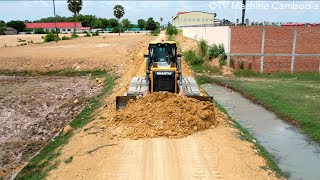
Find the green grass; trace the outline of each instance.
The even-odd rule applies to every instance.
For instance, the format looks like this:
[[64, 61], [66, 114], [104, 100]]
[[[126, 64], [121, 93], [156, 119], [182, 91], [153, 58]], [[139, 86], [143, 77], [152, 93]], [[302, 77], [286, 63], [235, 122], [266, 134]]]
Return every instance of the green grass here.
[[310, 138], [320, 143], [320, 74], [305, 73], [301, 74], [293, 74], [277, 73], [270, 75], [262, 75], [257, 78], [238, 78], [228, 79], [215, 77], [211, 79], [220, 84], [227, 84], [232, 88], [240, 92], [245, 96], [273, 111], [281, 118], [289, 121], [301, 128]]
[[217, 74], [220, 74], [220, 68], [216, 67], [212, 67], [208, 65], [200, 64], [194, 64], [196, 65], [192, 65], [191, 67], [194, 72], [199, 73]]
[[[64, 135], [61, 132], [58, 136], [51, 141], [35, 156], [31, 159], [28, 163], [19, 173], [15, 179], [24, 179], [28, 180], [39, 179], [44, 179], [52, 169], [56, 168], [59, 165], [60, 161], [56, 159], [60, 154], [61, 147], [66, 144], [72, 135], [72, 133], [68, 133]], [[84, 126], [89, 122], [93, 120], [93, 115], [94, 111], [102, 105], [102, 101], [103, 97], [107, 96], [113, 87], [116, 77], [110, 74], [100, 70], [94, 71], [87, 71], [81, 72], [79, 71], [75, 72], [67, 70], [62, 70], [64, 71], [47, 72], [46, 75], [58, 75], [75, 76], [90, 75], [94, 78], [95, 77], [102, 77], [105, 79], [103, 88], [100, 94], [89, 102], [89, 103], [79, 114], [75, 119], [70, 122], [70, 125], [75, 129], [80, 128]], [[25, 72], [21, 75], [35, 75], [34, 72]], [[64, 163], [70, 163], [73, 158], [69, 159], [69, 157]], [[14, 75], [14, 73], [10, 71], [10, 75]]]
[[38, 71], [18, 71], [4, 70], [0, 70], [0, 74], [2, 75], [13, 76], [65, 76], [69, 77], [78, 76], [83, 76], [90, 75], [94, 77], [99, 77], [104, 76], [107, 71], [99, 70], [90, 70], [78, 71], [70, 69], [64, 69], [62, 70], [57, 70], [44, 72]]

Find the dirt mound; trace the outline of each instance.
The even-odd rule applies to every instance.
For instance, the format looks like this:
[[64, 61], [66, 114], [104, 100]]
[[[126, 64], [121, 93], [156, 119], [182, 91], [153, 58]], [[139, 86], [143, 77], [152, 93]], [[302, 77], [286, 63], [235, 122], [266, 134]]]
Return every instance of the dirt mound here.
[[170, 93], [165, 92], [163, 93], [155, 93], [151, 95], [133, 100], [129, 102], [126, 108], [117, 112], [116, 115], [106, 122], [107, 127], [112, 131], [114, 136], [117, 136], [135, 139], [147, 137], [184, 137], [191, 134], [205, 129], [212, 128], [220, 123], [215, 118], [215, 108], [213, 104], [208, 102], [202, 102], [192, 98], [184, 97]]

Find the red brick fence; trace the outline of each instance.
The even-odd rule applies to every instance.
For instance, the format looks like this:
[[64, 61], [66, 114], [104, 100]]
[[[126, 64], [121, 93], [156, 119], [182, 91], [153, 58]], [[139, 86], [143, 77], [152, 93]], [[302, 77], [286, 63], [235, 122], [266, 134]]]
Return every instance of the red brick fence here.
[[229, 41], [228, 63], [235, 68], [248, 69], [258, 72], [266, 73], [279, 72], [320, 72], [320, 27], [231, 27], [231, 30], [229, 34]]

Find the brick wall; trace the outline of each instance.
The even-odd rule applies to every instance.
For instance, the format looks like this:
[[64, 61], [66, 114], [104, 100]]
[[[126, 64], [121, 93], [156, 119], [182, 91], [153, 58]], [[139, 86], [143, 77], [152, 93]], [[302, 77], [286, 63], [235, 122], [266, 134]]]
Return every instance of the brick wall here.
[[[231, 27], [231, 44], [230, 53], [261, 53], [263, 27], [238, 27]], [[265, 36], [264, 53], [277, 54], [291, 54], [293, 47], [293, 40], [295, 27], [265, 27], [266, 31]], [[296, 47], [295, 54], [320, 54], [320, 27], [297, 27], [297, 32]], [[287, 72], [291, 72], [291, 65], [292, 57], [291, 56], [265, 56], [263, 69], [265, 73], [269, 73], [281, 71]], [[304, 71], [319, 72], [320, 61], [320, 57], [301, 57], [295, 56], [294, 72], [302, 72]], [[240, 68], [241, 63], [245, 69], [251, 68], [253, 71], [260, 72], [260, 56], [232, 56], [231, 58], [235, 68]]]

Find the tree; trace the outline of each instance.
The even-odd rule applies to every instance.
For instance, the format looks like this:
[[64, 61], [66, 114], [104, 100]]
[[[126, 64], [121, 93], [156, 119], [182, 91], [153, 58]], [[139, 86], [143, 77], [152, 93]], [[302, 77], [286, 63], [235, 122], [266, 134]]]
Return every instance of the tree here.
[[106, 27], [110, 28], [114, 28], [117, 27], [118, 29], [119, 24], [117, 20], [118, 19], [112, 18], [108, 20], [108, 26]]
[[177, 35], [178, 33], [178, 31], [175, 26], [168, 26], [166, 30], [166, 34], [169, 35], [170, 39], [172, 38], [172, 35]]
[[141, 19], [138, 19], [137, 24], [138, 22], [138, 26], [140, 29], [144, 29], [146, 27], [146, 23], [145, 20]]
[[130, 28], [130, 24], [131, 22], [127, 19], [123, 19], [122, 22], [122, 26], [124, 31], [125, 31]]
[[0, 20], [0, 35], [4, 34], [5, 26], [6, 28], [6, 23], [5, 22]]
[[245, 10], [246, 6], [245, 8], [246, 4], [246, 0], [242, 0], [242, 25], [244, 25], [245, 17]]
[[114, 8], [114, 15], [118, 20], [118, 24], [119, 28], [118, 26], [119, 32], [119, 37], [120, 35], [120, 22], [119, 22], [121, 18], [122, 18], [125, 13], [123, 6], [119, 5], [116, 5]]
[[237, 18], [236, 20], [236, 24], [239, 24], [239, 19]]
[[152, 17], [151, 17], [147, 20], [146, 25], [146, 30], [156, 30], [157, 26], [156, 22], [154, 21]]
[[24, 30], [26, 26], [23, 21], [11, 21], [6, 24], [7, 27], [11, 27], [18, 31], [19, 32], [25, 31]]
[[249, 23], [249, 19], [246, 19], [245, 22], [245, 23], [248, 27]]
[[160, 17], [161, 27], [162, 25], [163, 18], [161, 17]]
[[93, 23], [92, 28], [100, 28], [104, 29], [107, 28], [108, 24], [108, 20], [103, 18], [99, 18], [95, 19]]
[[82, 0], [69, 0], [67, 1], [68, 5], [68, 9], [72, 12], [74, 13], [74, 33], [76, 33], [76, 18], [80, 11], [81, 11], [82, 7]]

